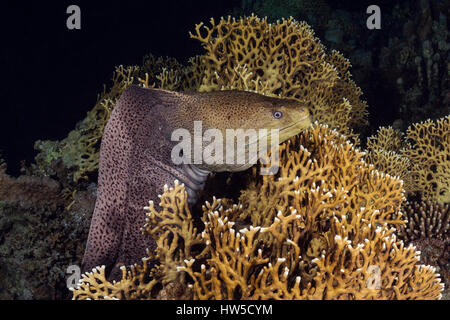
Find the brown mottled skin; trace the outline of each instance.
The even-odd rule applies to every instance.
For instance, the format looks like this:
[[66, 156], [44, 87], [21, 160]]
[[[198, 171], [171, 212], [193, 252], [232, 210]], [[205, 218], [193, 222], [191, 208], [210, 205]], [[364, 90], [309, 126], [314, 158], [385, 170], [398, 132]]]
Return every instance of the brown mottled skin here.
[[[155, 244], [150, 237], [142, 235], [140, 229], [145, 225], [145, 208], [149, 200], [157, 200], [165, 184], [172, 185], [175, 179], [186, 185], [190, 197], [195, 199], [195, 192], [202, 188], [208, 171], [202, 171], [198, 177], [185, 165], [175, 165], [171, 160], [171, 151], [176, 142], [171, 141], [172, 130], [183, 127], [193, 133], [193, 120], [202, 121], [203, 131], [209, 128], [216, 128], [220, 130], [241, 128], [245, 129], [280, 128], [280, 143], [299, 132], [310, 124], [310, 120], [308, 110], [295, 101], [267, 97], [254, 93], [239, 91], [224, 91], [205, 93], [180, 93], [157, 89], [147, 89], [132, 85], [123, 93], [112, 112], [104, 131], [101, 143], [97, 199], [82, 265], [83, 272], [90, 271], [93, 267], [105, 265], [108, 279], [119, 280], [121, 275], [120, 266], [139, 263], [146, 254], [146, 249], [155, 250]], [[212, 171], [237, 171], [246, 169], [250, 166], [238, 168], [226, 165], [210, 167], [203, 165], [201, 169]], [[282, 111], [282, 117], [275, 120], [274, 111]]]

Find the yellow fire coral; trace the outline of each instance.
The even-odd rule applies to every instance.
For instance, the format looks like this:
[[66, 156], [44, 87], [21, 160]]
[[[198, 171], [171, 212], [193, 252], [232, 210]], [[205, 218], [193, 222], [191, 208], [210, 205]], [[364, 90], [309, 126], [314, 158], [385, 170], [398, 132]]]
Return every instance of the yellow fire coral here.
[[[252, 183], [241, 193], [238, 205], [229, 200], [215, 198], [203, 206], [204, 231], [200, 232], [187, 204], [184, 187], [176, 182], [173, 188], [166, 188], [157, 209], [151, 200], [146, 210], [148, 219], [142, 231], [156, 240], [158, 248], [143, 259], [143, 266], [132, 266], [129, 272], [123, 269], [123, 279], [115, 284], [106, 281], [103, 267], [96, 268], [83, 278], [78, 289], [74, 290], [74, 299], [142, 299], [165, 298], [224, 299], [438, 299], [443, 287], [433, 267], [418, 265], [419, 254], [413, 246], [406, 247], [394, 235], [405, 223], [400, 208], [404, 199], [402, 180], [381, 173], [364, 161], [364, 155], [336, 131], [323, 126], [316, 126], [281, 146], [280, 169], [276, 176], [260, 176], [254, 167]], [[362, 92], [351, 79], [349, 61], [336, 51], [327, 55], [322, 45], [307, 24], [290, 19], [271, 24], [265, 20], [252, 16], [236, 20], [229, 17], [216, 23], [211, 19], [211, 27], [197, 25], [191, 37], [201, 40], [206, 55], [191, 59], [187, 68], [169, 59], [159, 73], [151, 70], [153, 65], [162, 65], [160, 60], [148, 64], [145, 76], [138, 79], [144, 87], [157, 86], [173, 90], [204, 90], [239, 89], [297, 99], [309, 104], [315, 118], [357, 141], [351, 130], [366, 122], [366, 103], [360, 99]], [[369, 142], [369, 153], [366, 157], [384, 170], [405, 176], [411, 156], [400, 156], [401, 138], [388, 129]], [[448, 149], [448, 135], [441, 132]]]
[[39, 170], [47, 174], [51, 171], [54, 161], [62, 161], [65, 167], [73, 170], [73, 178], [75, 182], [86, 177], [98, 168], [99, 143], [108, 117], [118, 98], [125, 88], [133, 83], [148, 87], [156, 87], [178, 91], [206, 91], [228, 89], [246, 90], [300, 100], [309, 105], [314, 119], [329, 125], [358, 143], [358, 137], [352, 130], [367, 123], [367, 104], [361, 98], [362, 92], [351, 79], [350, 62], [336, 51], [326, 54], [325, 49], [310, 27], [304, 22], [298, 22], [291, 18], [270, 25], [266, 19], [260, 19], [254, 15], [236, 20], [230, 17], [220, 20], [217, 24], [211, 18], [211, 28], [200, 24], [195, 27], [195, 33], [190, 35], [201, 42], [205, 50], [205, 55], [191, 58], [187, 66], [181, 64], [173, 58], [147, 55], [141, 66], [117, 67], [113, 77], [113, 84], [110, 90], [104, 90], [93, 109], [88, 113], [86, 118], [62, 142], [38, 141], [34, 147], [40, 152], [36, 158]]
[[410, 172], [411, 166], [409, 158], [401, 154], [402, 150], [409, 147], [404, 141], [402, 132], [391, 127], [380, 127], [378, 130], [376, 135], [372, 136], [367, 139], [367, 153], [365, 159], [368, 163], [373, 164], [377, 170], [398, 177], [404, 181], [404, 190], [409, 193], [416, 191], [416, 188], [411, 177]]
[[[147, 88], [156, 86], [163, 89], [175, 91], [197, 91], [201, 84], [205, 67], [201, 63], [201, 56], [190, 57], [188, 66], [184, 66], [178, 63], [175, 63], [171, 66], [168, 64], [159, 71], [161, 72], [155, 72], [151, 73], [145, 72], [145, 79], [139, 78], [139, 81], [143, 87]], [[148, 78], [151, 74], [155, 75], [154, 79]]]
[[[82, 276], [80, 287], [74, 291], [73, 299], [146, 299], [167, 298], [172, 295], [176, 298], [192, 298], [192, 292], [185, 286], [186, 280], [186, 274], [177, 270], [177, 266], [183, 264], [185, 259], [189, 259], [193, 256], [199, 256], [205, 246], [199, 234], [193, 224], [193, 219], [188, 207], [187, 198], [184, 186], [175, 181], [175, 187], [169, 189], [165, 187], [165, 194], [161, 196], [160, 211], [155, 210], [153, 201], [149, 201], [146, 223], [143, 227], [143, 234], [153, 237], [157, 245], [156, 252], [147, 252], [148, 257], [142, 259], [143, 266], [133, 265], [129, 272], [122, 266], [122, 278], [120, 282], [111, 283], [106, 280], [104, 266], [95, 268], [92, 272]], [[151, 261], [157, 261], [156, 265], [150, 268]]]
[[417, 193], [422, 200], [436, 201], [441, 204], [450, 203], [450, 115], [435, 121], [430, 120], [420, 123], [416, 123], [409, 127], [405, 138], [401, 132], [390, 127], [381, 127], [376, 134], [368, 139], [366, 161], [372, 164], [380, 171], [398, 176], [404, 181], [406, 191], [411, 194]]
[[400, 150], [407, 146], [403, 139], [403, 134], [400, 130], [394, 129], [390, 126], [388, 127], [380, 127], [378, 130], [376, 135], [372, 136], [367, 139], [367, 149], [370, 150], [381, 149], [387, 152], [393, 152], [400, 153]]
[[[400, 180], [380, 174], [362, 160], [363, 155], [336, 133], [320, 126], [305, 133], [282, 147], [280, 175], [276, 177], [264, 176], [263, 181], [250, 192], [242, 194], [239, 206], [227, 208], [222, 203], [218, 208], [212, 207], [206, 211], [204, 238], [211, 248], [211, 256], [198, 272], [191, 260], [184, 269], [194, 278], [194, 297], [210, 299], [262, 299], [266, 298], [285, 299], [438, 299], [442, 288], [432, 267], [416, 266], [419, 258], [413, 247], [406, 248], [395, 238], [393, 226], [404, 224], [399, 209], [404, 196]], [[233, 223], [238, 217], [245, 220], [246, 215], [252, 221], [250, 229], [233, 230]]]
[[202, 59], [202, 63], [205, 67], [205, 73], [199, 91], [208, 91], [235, 88], [257, 91], [264, 94], [296, 99], [307, 102], [312, 110], [313, 119], [330, 126], [349, 136], [354, 136], [349, 129], [366, 124], [367, 120], [366, 103], [360, 99], [362, 92], [350, 78], [349, 68], [351, 63], [335, 50], [329, 55], [325, 55], [325, 50], [319, 39], [315, 37], [312, 29], [304, 22], [298, 22], [291, 18], [270, 25], [266, 18], [261, 19], [253, 15], [236, 20], [230, 17], [222, 19], [217, 23], [212, 18], [210, 28], [202, 23], [195, 26], [195, 33], [190, 36], [201, 41], [206, 52]]
[[[206, 224], [205, 234], [206, 242], [211, 242], [211, 258], [207, 260], [207, 266], [201, 264], [200, 271], [194, 271], [193, 261], [186, 261], [186, 268], [179, 268], [188, 272], [194, 280], [194, 297], [201, 299], [378, 299], [437, 299], [442, 288], [433, 268], [416, 265], [419, 260], [418, 254], [413, 247], [405, 248], [402, 243], [397, 242], [392, 230], [381, 228], [364, 228], [370, 240], [357, 244], [338, 235], [333, 238], [328, 238], [328, 247], [319, 257], [310, 261], [315, 267], [312, 280], [302, 284], [302, 274], [308, 264], [302, 263], [301, 244], [303, 227], [298, 213], [294, 212], [284, 215], [280, 212], [268, 228], [253, 227], [235, 232], [228, 218], [219, 212], [209, 214]], [[274, 238], [273, 248], [278, 255], [269, 256], [265, 253], [267, 249], [257, 238], [259, 234], [270, 233]]]
[[[339, 134], [323, 126], [315, 126], [281, 146], [280, 169], [276, 176], [258, 176], [259, 180], [243, 191], [238, 205], [224, 199], [215, 199], [203, 206], [204, 231], [198, 233], [194, 226], [194, 219], [187, 206], [185, 188], [177, 184], [172, 189], [166, 188], [162, 197], [159, 212], [151, 202], [147, 209], [148, 221], [143, 232], [158, 237], [157, 257], [161, 259], [159, 266], [146, 274], [153, 281], [160, 281], [165, 284], [178, 283], [182, 293], [191, 292], [195, 299], [438, 299], [443, 287], [433, 267], [417, 265], [419, 254], [413, 246], [406, 247], [395, 236], [396, 228], [405, 224], [399, 209], [404, 198], [401, 180], [380, 173], [363, 161], [364, 154], [356, 149]], [[96, 286], [105, 287], [104, 275], [97, 269], [85, 277], [79, 289], [75, 291], [75, 297], [94, 297], [93, 290]], [[124, 275], [127, 283], [135, 282], [138, 287], [132, 290], [139, 291], [142, 274], [137, 273], [132, 277]], [[111, 290], [106, 293], [111, 297]]]
[[122, 277], [121, 281], [111, 283], [106, 281], [105, 270], [105, 266], [97, 267], [93, 269], [91, 273], [87, 273], [83, 275], [78, 288], [76, 290], [72, 288], [70, 290], [74, 291], [73, 298], [75, 300], [88, 300], [92, 299], [97, 300], [108, 300], [121, 299], [132, 300], [141, 299], [143, 300], [151, 298], [151, 290], [157, 282], [156, 280], [146, 281], [148, 266], [148, 258], [143, 258], [143, 266], [131, 266], [128, 272], [124, 266], [122, 269]]
[[434, 200], [440, 203], [450, 203], [450, 115], [435, 121], [430, 120], [423, 122], [414, 124], [413, 126], [408, 128], [406, 139], [411, 140], [412, 148], [404, 149], [403, 155], [409, 158], [411, 165], [411, 174], [413, 179], [417, 185], [423, 200]]
[[[228, 85], [232, 82], [228, 78], [232, 76], [235, 66], [245, 66], [253, 72], [252, 79], [269, 83], [268, 92], [273, 94], [301, 98], [309, 85], [314, 83], [321, 84], [325, 87], [332, 85], [337, 78], [334, 67], [324, 61], [324, 48], [306, 23], [299, 23], [292, 19], [286, 20], [276, 24], [269, 24], [266, 19], [260, 19], [255, 16], [236, 20], [228, 15], [227, 19], [221, 19], [217, 25], [212, 18], [210, 28], [201, 23], [195, 26], [196, 32], [190, 36], [201, 41], [206, 51], [203, 61], [208, 66], [200, 91], [220, 90], [222, 86]], [[297, 81], [297, 83], [292, 83], [302, 72], [306, 75]], [[285, 80], [296, 86], [290, 87], [284, 86]]]

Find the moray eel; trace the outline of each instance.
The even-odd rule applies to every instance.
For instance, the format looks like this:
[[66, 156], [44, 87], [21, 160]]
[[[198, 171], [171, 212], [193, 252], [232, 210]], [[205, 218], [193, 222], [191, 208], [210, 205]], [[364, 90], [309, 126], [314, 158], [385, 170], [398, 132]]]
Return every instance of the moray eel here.
[[225, 129], [279, 129], [279, 144], [297, 134], [310, 125], [310, 114], [306, 107], [293, 100], [272, 98], [254, 93], [236, 90], [198, 93], [183, 93], [157, 89], [148, 89], [137, 86], [130, 86], [120, 97], [105, 127], [100, 149], [99, 171], [97, 197], [82, 265], [83, 272], [90, 271], [93, 267], [105, 265], [108, 279], [119, 280], [121, 275], [120, 266], [139, 263], [146, 254], [146, 248], [154, 250], [156, 245], [150, 237], [142, 235], [141, 230], [145, 223], [145, 213], [143, 209], [150, 200], [155, 200], [163, 191], [163, 186], [178, 180], [184, 184], [191, 204], [195, 202], [198, 191], [202, 189], [210, 171], [242, 171], [253, 165], [201, 164], [174, 164], [171, 157], [172, 150], [179, 141], [172, 141], [172, 134], [175, 129], [182, 128], [192, 133], [195, 127], [193, 121], [201, 121], [203, 132], [213, 127], [225, 133]]

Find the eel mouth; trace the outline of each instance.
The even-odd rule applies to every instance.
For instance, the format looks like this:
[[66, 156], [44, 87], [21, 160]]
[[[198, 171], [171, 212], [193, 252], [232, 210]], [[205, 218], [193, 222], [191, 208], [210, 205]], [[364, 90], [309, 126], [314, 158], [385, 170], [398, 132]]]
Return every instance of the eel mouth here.
[[[206, 170], [218, 172], [228, 171], [235, 172], [245, 170], [256, 164], [260, 156], [260, 147], [262, 142], [266, 142], [265, 144], [267, 152], [276, 146], [272, 141], [272, 128], [269, 128], [264, 135], [259, 135], [257, 139], [253, 139], [250, 143], [246, 144], [244, 150], [244, 154], [245, 163], [232, 163], [226, 164], [226, 163], [206, 165], [202, 164], [198, 167]], [[287, 126], [282, 128], [278, 128], [278, 141], [277, 145], [279, 145], [285, 141], [301, 132], [311, 125], [310, 115], [309, 112], [299, 117], [298, 120]], [[250, 148], [256, 146], [257, 154], [255, 159], [255, 155], [250, 156], [249, 152]]]
[[[309, 113], [299, 120], [292, 124], [286, 127], [279, 129], [279, 140], [277, 145], [279, 145], [293, 136], [299, 133], [303, 130], [307, 128], [311, 123], [309, 117]], [[245, 158], [249, 163], [240, 164], [224, 165], [216, 167], [214, 171], [242, 171], [247, 169], [257, 163], [258, 158], [247, 159], [247, 154]], [[249, 152], [250, 147], [256, 144], [258, 147], [262, 141], [267, 141], [267, 152], [276, 145], [272, 145], [271, 136], [269, 133], [267, 133], [249, 144], [245, 145], [245, 155]], [[305, 121], [308, 124], [304, 125]], [[283, 134], [286, 137], [282, 138]]]
[[[280, 141], [280, 143], [288, 139], [298, 133], [302, 130], [307, 128], [311, 123], [309, 114], [307, 114], [299, 120], [291, 125], [290, 125], [279, 130], [280, 134], [283, 133], [289, 132], [295, 130], [290, 130], [296, 128], [298, 132], [294, 134], [293, 134], [284, 140]], [[303, 124], [308, 120], [306, 125]]]

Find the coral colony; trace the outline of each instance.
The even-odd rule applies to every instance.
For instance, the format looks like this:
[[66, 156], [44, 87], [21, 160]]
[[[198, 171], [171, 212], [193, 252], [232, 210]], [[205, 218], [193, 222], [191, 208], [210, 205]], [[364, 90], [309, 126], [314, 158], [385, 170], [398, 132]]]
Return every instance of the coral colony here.
[[[46, 269], [33, 266], [44, 278], [52, 280], [55, 287], [68, 265], [81, 263], [87, 231], [96, 196], [92, 178], [98, 170], [100, 141], [111, 112], [122, 93], [133, 84], [146, 88], [159, 88], [172, 91], [205, 92], [228, 90], [250, 91], [271, 97], [293, 99], [307, 106], [314, 123], [302, 132], [279, 145], [278, 168], [275, 174], [261, 175], [271, 163], [263, 160], [251, 167], [240, 182], [210, 179], [224, 188], [230, 183], [239, 187], [239, 196], [232, 198], [219, 196], [208, 183], [196, 206], [189, 204], [185, 185], [177, 180], [161, 185], [161, 194], [155, 199], [143, 199], [149, 204], [141, 209], [146, 218], [141, 233], [155, 241], [157, 249], [148, 251], [139, 264], [121, 267], [121, 280], [110, 280], [105, 266], [98, 266], [82, 275], [70, 289], [73, 299], [424, 299], [441, 299], [449, 284], [450, 160], [450, 115], [415, 123], [403, 132], [401, 126], [381, 127], [368, 139], [364, 150], [359, 136], [368, 124], [367, 102], [362, 99], [362, 91], [353, 80], [350, 61], [336, 50], [327, 50], [307, 23], [284, 18], [272, 23], [255, 15], [239, 18], [227, 17], [196, 25], [190, 37], [199, 41], [204, 51], [184, 65], [172, 58], [145, 57], [141, 66], [117, 67], [112, 77], [112, 86], [101, 93], [96, 104], [83, 121], [62, 141], [37, 141], [35, 147], [39, 152], [33, 165], [19, 179], [7, 176], [4, 163], [0, 168], [0, 195], [9, 202], [0, 201], [1, 221], [20, 220], [24, 212], [34, 212], [30, 223], [40, 228], [46, 224], [54, 230], [74, 225], [69, 237], [59, 237], [57, 231], [32, 252]], [[441, 57], [433, 58], [432, 44], [446, 45], [438, 25], [432, 26], [433, 39], [428, 41], [424, 34], [419, 60], [410, 61], [414, 50], [399, 49], [408, 67], [425, 68], [418, 71], [419, 82], [408, 89], [401, 80], [396, 81], [400, 91], [414, 91], [417, 86], [433, 87], [435, 66], [441, 63]], [[314, 25], [324, 27], [320, 17], [332, 17], [324, 1], [303, 1], [305, 16], [315, 16]], [[16, 289], [18, 297], [44, 296], [53, 289], [29, 279]], [[342, 37], [338, 29], [324, 35], [331, 42]], [[387, 53], [382, 49], [380, 60], [384, 67], [388, 65]], [[435, 89], [429, 91], [435, 96], [430, 103], [443, 101]], [[265, 12], [264, 3], [252, 9], [257, 13]], [[13, 236], [5, 235], [6, 242], [13, 248]], [[28, 253], [17, 247], [16, 254], [26, 257]], [[29, 233], [24, 241], [37, 242]], [[407, 25], [404, 30], [415, 30], [415, 25]], [[437, 23], [444, 25], [447, 21], [442, 17]], [[60, 217], [47, 222], [52, 215]], [[45, 253], [53, 250], [51, 258]]]
[[[145, 210], [148, 218], [141, 232], [157, 241], [157, 251], [147, 253], [140, 264], [122, 268], [122, 280], [112, 283], [107, 280], [104, 267], [100, 266], [83, 276], [77, 288], [73, 289], [74, 299], [423, 299], [439, 299], [444, 286], [435, 268], [420, 264], [420, 253], [414, 245], [406, 245], [399, 235], [411, 232], [403, 209], [406, 193], [417, 193], [438, 200], [448, 197], [448, 191], [442, 187], [449, 183], [448, 146], [449, 118], [417, 125], [408, 131], [408, 142], [393, 128], [381, 128], [377, 135], [369, 139], [367, 152], [360, 151], [357, 130], [367, 122], [366, 102], [359, 100], [362, 93], [351, 79], [349, 61], [336, 51], [326, 54], [323, 46], [306, 23], [288, 19], [270, 25], [266, 19], [251, 16], [242, 19], [222, 18], [217, 24], [212, 18], [210, 26], [197, 25], [191, 37], [201, 41], [206, 52], [204, 56], [191, 59], [188, 67], [177, 66], [164, 70], [155, 78], [148, 74], [138, 81], [145, 87], [156, 86], [168, 89], [208, 91], [230, 89], [249, 90], [264, 94], [308, 102], [315, 124], [309, 129], [280, 146], [280, 170], [275, 176], [261, 176], [257, 173], [264, 168], [263, 164], [253, 167], [250, 182], [241, 192], [238, 202], [214, 197], [204, 203], [200, 212], [191, 212], [184, 186], [177, 181], [167, 183], [159, 199], [151, 199]], [[441, 148], [427, 151], [436, 154], [435, 161], [427, 167], [421, 159], [421, 148]], [[409, 181], [407, 176], [420, 175], [422, 171], [425, 178]], [[429, 179], [429, 175], [438, 172], [447, 173], [436, 175], [442, 182]], [[200, 226], [194, 221], [199, 216], [204, 225]], [[447, 232], [448, 227], [440, 227], [438, 232]], [[437, 218], [449, 215], [442, 210]], [[423, 130], [419, 136], [413, 130]], [[152, 267], [149, 261], [158, 261]]]

